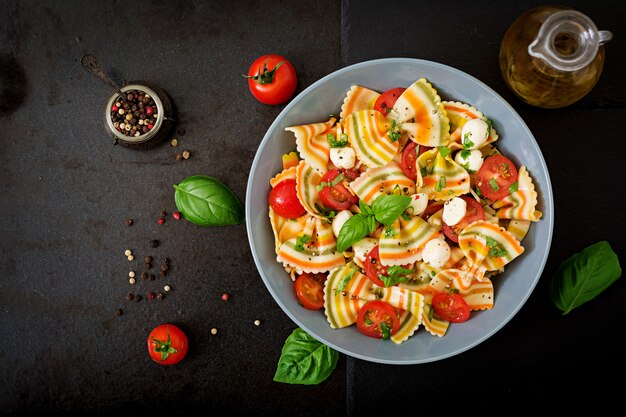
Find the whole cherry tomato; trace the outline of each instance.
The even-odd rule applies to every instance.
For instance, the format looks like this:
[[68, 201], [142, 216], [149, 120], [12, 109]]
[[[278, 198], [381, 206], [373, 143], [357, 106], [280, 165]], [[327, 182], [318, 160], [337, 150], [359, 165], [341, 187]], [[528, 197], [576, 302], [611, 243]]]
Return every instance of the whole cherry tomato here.
[[161, 324], [153, 329], [149, 335], [147, 341], [148, 350], [151, 357], [154, 361], [162, 365], [173, 365], [179, 363], [186, 356], [188, 349], [188, 340], [186, 334], [178, 327], [172, 324]]
[[252, 64], [247, 76], [249, 88], [254, 97], [259, 101], [265, 104], [272, 105], [282, 104], [288, 101], [293, 95], [297, 86], [297, 78], [294, 66], [287, 59], [282, 56], [274, 54], [269, 54], [258, 57]]

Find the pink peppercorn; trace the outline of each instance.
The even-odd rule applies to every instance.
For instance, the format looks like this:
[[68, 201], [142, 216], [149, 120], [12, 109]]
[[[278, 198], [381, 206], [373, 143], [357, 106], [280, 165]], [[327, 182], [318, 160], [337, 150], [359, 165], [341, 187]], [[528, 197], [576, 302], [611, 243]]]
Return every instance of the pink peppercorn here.
[[153, 128], [153, 124], [148, 124], [148, 129], [152, 129]]
[[162, 225], [163, 224], [165, 223], [165, 219], [163, 218], [159, 218], [158, 220], [158, 224]]
[[153, 299], [155, 298], [155, 294], [154, 292], [150, 292], [148, 295], [148, 299], [152, 300]]
[[221, 298], [223, 301], [227, 301], [229, 299], [229, 295], [226, 293], [224, 293], [221, 297]]
[[111, 109], [113, 112], [117, 112], [119, 109], [119, 107], [115, 105], [113, 105]]
[[153, 109], [152, 106], [147, 106], [145, 110], [146, 114], [149, 115], [153, 113]]
[[181, 216], [180, 212], [177, 211], [172, 213], [173, 218], [177, 220], [180, 220]]

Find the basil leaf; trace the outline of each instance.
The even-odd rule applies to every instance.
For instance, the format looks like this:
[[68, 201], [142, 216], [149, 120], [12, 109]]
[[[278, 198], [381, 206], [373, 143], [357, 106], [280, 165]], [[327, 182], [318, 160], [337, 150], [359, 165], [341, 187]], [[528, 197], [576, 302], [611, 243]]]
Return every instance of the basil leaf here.
[[444, 146], [440, 146], [438, 147], [440, 155], [445, 158], [446, 157], [450, 154], [451, 150], [448, 147]]
[[411, 201], [411, 197], [407, 196], [391, 195], [379, 195], [374, 201], [371, 207], [377, 220], [386, 226], [393, 224], [402, 213], [409, 205]]
[[621, 269], [618, 258], [608, 242], [600, 241], [571, 256], [560, 264], [550, 283], [550, 294], [552, 301], [556, 307], [563, 311], [563, 315], [567, 314], [573, 309], [591, 300], [601, 293], [621, 276]]
[[518, 189], [518, 181], [515, 181], [514, 183], [509, 186], [509, 193], [513, 193], [517, 191]]
[[359, 213], [349, 218], [344, 224], [340, 230], [337, 240], [337, 249], [340, 253], [344, 251], [353, 244], [361, 240], [369, 234], [369, 224], [368, 220], [369, 216]]
[[179, 185], [174, 185], [175, 190], [175, 203], [177, 208], [189, 222], [202, 226], [221, 226], [239, 224], [245, 221], [244, 209], [240, 201], [234, 193], [225, 185], [215, 178], [204, 175], [196, 175], [184, 179]]
[[318, 341], [306, 332], [300, 328], [296, 328], [286, 340], [284, 345], [282, 351], [273, 380], [277, 382], [292, 384], [315, 385], [327, 379], [335, 368], [339, 358], [339, 353], [333, 349], [325, 345]]
[[297, 236], [296, 240], [295, 249], [295, 250], [299, 252], [303, 252], [304, 250], [304, 245], [310, 242], [312, 238], [312, 236], [305, 234], [301, 236]]
[[390, 339], [390, 330], [384, 321], [380, 323], [380, 325], [382, 333], [382, 340], [386, 340]]
[[367, 205], [363, 200], [359, 200], [359, 207], [361, 211], [362, 214], [371, 215], [373, 215], [374, 214], [370, 206]]

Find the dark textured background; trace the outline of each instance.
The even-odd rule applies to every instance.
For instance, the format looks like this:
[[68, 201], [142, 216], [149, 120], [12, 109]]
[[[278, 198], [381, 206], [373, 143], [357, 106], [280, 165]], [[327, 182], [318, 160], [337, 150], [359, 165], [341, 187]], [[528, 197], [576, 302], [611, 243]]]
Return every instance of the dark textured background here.
[[[610, 401], [621, 385], [606, 382], [626, 353], [620, 339], [624, 330], [622, 306], [626, 291], [622, 278], [595, 300], [562, 317], [550, 302], [546, 284], [561, 260], [598, 240], [608, 239], [623, 263], [625, 250], [622, 184], [626, 144], [621, 121], [626, 118], [626, 93], [621, 72], [626, 64], [625, 12], [620, 2], [571, 1], [567, 4], [588, 14], [600, 27], [614, 32], [614, 39], [607, 45], [604, 74], [595, 89], [577, 104], [561, 110], [539, 110], [523, 104], [506, 89], [497, 64], [498, 45], [511, 21], [539, 1], [518, 1], [499, 8], [494, 1], [472, 1], [464, 5], [451, 1], [389, 2], [372, 1], [242, 2], [131, 1], [119, 2], [51, 2], [2, 0], [0, 7], [0, 70], [3, 92], [0, 108], [0, 309], [0, 413], [8, 415], [51, 412], [136, 414], [158, 413], [203, 414], [213, 411], [252, 415], [360, 415], [406, 405], [398, 397], [420, 404], [421, 411], [430, 411], [438, 403], [431, 398], [458, 392], [502, 398], [547, 398], [555, 392], [580, 392]], [[525, 120], [540, 145], [549, 168], [555, 195], [555, 226], [552, 249], [542, 279], [521, 312], [493, 337], [461, 355], [425, 365], [397, 366], [375, 364], [343, 356], [329, 380], [317, 386], [291, 386], [271, 381], [283, 342], [295, 327], [265, 289], [252, 260], [244, 225], [204, 229], [169, 217], [163, 226], [156, 223], [161, 211], [175, 211], [172, 185], [195, 173], [217, 176], [244, 201], [248, 172], [261, 137], [284, 106], [268, 107], [253, 100], [241, 75], [256, 57], [268, 52], [283, 54], [293, 62], [299, 77], [298, 92], [323, 76], [346, 65], [370, 59], [397, 56], [427, 59], [453, 66], [480, 79], [506, 98]], [[177, 149], [165, 144], [147, 152], [113, 146], [103, 128], [102, 113], [111, 89], [80, 68], [79, 59], [90, 51], [117, 81], [143, 79], [163, 87], [175, 104], [180, 127], [187, 129]], [[151, 363], [144, 342], [151, 328], [162, 322], [173, 322], [188, 332], [191, 348], [183, 364], [167, 368]], [[143, 255], [155, 256], [155, 272], [162, 257], [173, 260], [169, 276], [129, 286], [128, 270], [141, 271]], [[125, 294], [158, 291], [167, 283], [174, 288], [164, 301], [125, 302]], [[191, 159], [177, 163], [175, 153], [189, 148]], [[491, 410], [489, 402], [472, 404], [471, 410]], [[130, 264], [122, 253], [130, 247], [137, 259]], [[161, 240], [159, 248], [149, 248], [150, 239]], [[224, 291], [232, 295], [227, 303], [219, 299]], [[125, 219], [133, 218], [136, 224], [127, 228]], [[122, 308], [125, 315], [116, 318], [115, 309]]]

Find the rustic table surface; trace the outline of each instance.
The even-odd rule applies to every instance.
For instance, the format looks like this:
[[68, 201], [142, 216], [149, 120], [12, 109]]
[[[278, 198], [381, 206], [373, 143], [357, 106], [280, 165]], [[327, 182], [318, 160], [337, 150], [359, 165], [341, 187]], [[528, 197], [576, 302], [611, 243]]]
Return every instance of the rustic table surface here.
[[[233, 415], [360, 415], [404, 409], [412, 403], [422, 412], [441, 409], [443, 401], [478, 411], [494, 411], [489, 398], [520, 399], [552, 398], [558, 392], [617, 402], [620, 385], [609, 381], [625, 355], [623, 308], [626, 287], [621, 279], [598, 297], [564, 317], [551, 303], [547, 285], [560, 261], [598, 240], [608, 240], [623, 263], [625, 253], [623, 192], [625, 143], [626, 91], [622, 71], [626, 64], [626, 12], [620, 1], [570, 1], [566, 4], [589, 15], [601, 29], [612, 30], [615, 38], [606, 45], [606, 62], [602, 78], [591, 93], [575, 105], [559, 110], [541, 110], [522, 103], [506, 88], [498, 69], [498, 46], [508, 26], [523, 12], [542, 3], [534, 0], [509, 2], [505, 7], [483, 0], [464, 3], [449, 1], [391, 2], [369, 1], [143, 1], [109, 2], [1, 0], [0, 7], [0, 309], [0, 410], [6, 415], [62, 413], [73, 414], [203, 414], [220, 411]], [[266, 106], [254, 100], [241, 76], [257, 56], [267, 53], [281, 53], [292, 61], [299, 76], [298, 93], [323, 76], [350, 64], [383, 57], [410, 57], [435, 61], [460, 69], [492, 87], [516, 109], [536, 137], [549, 168], [555, 197], [555, 227], [549, 259], [537, 287], [520, 312], [496, 334], [463, 354], [429, 364], [402, 366], [376, 364], [343, 355], [329, 379], [316, 386], [286, 385], [272, 380], [284, 341], [296, 326], [268, 293], [253, 263], [244, 225], [204, 229], [168, 216], [164, 225], [156, 224], [161, 212], [175, 212], [172, 185], [195, 173], [217, 176], [244, 201], [249, 169], [264, 133], [284, 106]], [[87, 73], [79, 64], [84, 53], [93, 53], [116, 81], [146, 80], [164, 88], [174, 103], [178, 125], [186, 130], [175, 149], [168, 142], [144, 152], [113, 145], [103, 126], [103, 109], [112, 89]], [[167, 321], [178, 325], [190, 336], [189, 356], [178, 366], [164, 367], [153, 363], [146, 352], [146, 337], [152, 328]], [[167, 276], [128, 284], [128, 270], [142, 271], [144, 255], [172, 259]], [[172, 288], [163, 300], [146, 300], [148, 292], [162, 292], [165, 284]], [[142, 302], [127, 302], [128, 292], [145, 296]], [[174, 157], [186, 149], [192, 156], [180, 162]], [[137, 259], [129, 263], [123, 250], [131, 248]], [[224, 292], [232, 296], [226, 303], [219, 298]]]

